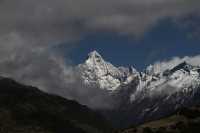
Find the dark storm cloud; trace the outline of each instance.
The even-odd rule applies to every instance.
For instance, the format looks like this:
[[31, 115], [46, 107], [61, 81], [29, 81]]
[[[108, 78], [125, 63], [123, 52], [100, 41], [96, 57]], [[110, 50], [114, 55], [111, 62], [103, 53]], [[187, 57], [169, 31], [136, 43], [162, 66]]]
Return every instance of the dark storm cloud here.
[[197, 0], [117, 0], [83, 0], [42, 0], [38, 1], [32, 0], [20, 0], [16, 1], [10, 0], [2, 0], [0, 6], [0, 14], [1, 20], [0, 24], [1, 32], [7, 32], [15, 30], [23, 33], [37, 36], [47, 38], [50, 36], [53, 38], [58, 37], [64, 39], [78, 35], [83, 32], [99, 30], [107, 30], [116, 31], [120, 33], [130, 33], [134, 35], [137, 35], [142, 33], [153, 25], [159, 20], [165, 17], [179, 17], [187, 14], [193, 12], [199, 12], [199, 8], [200, 2]]
[[[62, 95], [68, 97], [77, 99], [83, 101], [83, 97], [94, 96], [85, 103], [92, 105], [92, 100], [98, 101], [99, 105], [106, 102], [100, 100], [102, 95], [94, 95], [94, 92], [84, 90], [81, 83], [76, 86], [78, 80], [74, 68], [69, 64], [70, 60], [62, 58], [62, 55], [54, 51], [52, 47], [62, 42], [78, 40], [89, 32], [108, 31], [112, 31], [121, 34], [126, 34], [136, 36], [141, 36], [146, 31], [156, 24], [158, 21], [167, 17], [173, 19], [178, 19], [193, 13], [199, 13], [200, 0], [0, 0], [0, 74], [6, 76], [13, 77], [19, 81], [38, 86], [44, 90]], [[70, 90], [69, 86], [74, 86], [74, 88]], [[66, 46], [70, 48], [72, 46]]]

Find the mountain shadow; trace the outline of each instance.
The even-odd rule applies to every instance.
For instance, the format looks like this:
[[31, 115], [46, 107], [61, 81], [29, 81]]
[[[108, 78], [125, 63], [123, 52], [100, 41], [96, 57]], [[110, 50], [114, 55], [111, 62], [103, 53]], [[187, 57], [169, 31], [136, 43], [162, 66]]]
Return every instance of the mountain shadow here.
[[110, 132], [111, 128], [104, 119], [103, 117], [94, 111], [90, 110], [88, 107], [81, 105], [75, 101], [65, 99], [61, 97], [54, 95], [45, 93], [34, 87], [21, 84], [11, 79], [7, 78], [1, 78], [0, 81], [0, 133], [61, 133], [103, 133]]

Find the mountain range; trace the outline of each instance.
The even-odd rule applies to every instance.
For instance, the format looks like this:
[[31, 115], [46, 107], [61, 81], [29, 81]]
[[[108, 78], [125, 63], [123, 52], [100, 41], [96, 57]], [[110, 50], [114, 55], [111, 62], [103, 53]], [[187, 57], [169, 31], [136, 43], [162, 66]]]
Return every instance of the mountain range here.
[[194, 66], [186, 62], [186, 61], [179, 64], [175, 64], [173, 67], [162, 69], [157, 66], [152, 65], [148, 66], [145, 70], [141, 72], [137, 71], [134, 67], [116, 67], [110, 63], [104, 60], [102, 56], [96, 51], [94, 51], [90, 53], [89, 52], [87, 60], [83, 64], [79, 64], [78, 67], [83, 81], [85, 85], [90, 86], [95, 86], [103, 91], [107, 91], [108, 95], [116, 102], [112, 103], [115, 106], [110, 110], [102, 109], [101, 113], [107, 117], [115, 126], [120, 127], [125, 127], [132, 124], [138, 124], [142, 123], [146, 121], [158, 119], [168, 115], [174, 112], [178, 109], [184, 107], [189, 107], [198, 104], [200, 101], [200, 66]]
[[[99, 89], [103, 91], [105, 95], [109, 96], [112, 104], [112, 108], [90, 108], [75, 101], [71, 100], [52, 94], [46, 93], [35, 87], [21, 84], [10, 78], [0, 77], [0, 132], [5, 133], [61, 133], [110, 133], [115, 132], [120, 133], [199, 133], [200, 117], [200, 67], [184, 62], [177, 64], [170, 68], [160, 69], [152, 65], [149, 66], [142, 72], [137, 71], [134, 67], [116, 67], [110, 63], [104, 60], [98, 52], [94, 51], [89, 54], [87, 59], [84, 63], [77, 66], [81, 79], [85, 86], [91, 87], [93, 89]], [[104, 101], [109, 103], [110, 101]]]

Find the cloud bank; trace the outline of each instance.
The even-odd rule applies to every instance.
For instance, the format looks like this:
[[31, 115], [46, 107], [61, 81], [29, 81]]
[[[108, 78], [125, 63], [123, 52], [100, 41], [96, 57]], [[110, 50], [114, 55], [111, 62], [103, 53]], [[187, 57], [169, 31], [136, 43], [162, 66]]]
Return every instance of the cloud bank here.
[[68, 40], [71, 36], [72, 38], [79, 35], [83, 33], [100, 30], [116, 31], [116, 32], [128, 34], [138, 35], [150, 28], [160, 20], [167, 17], [176, 19], [176, 18], [184, 16], [191, 13], [199, 14], [200, 12], [199, 6], [200, 2], [197, 0], [129, 0], [100, 0], [102, 1], [96, 0], [55, 0], [42, 0], [38, 1], [32, 0], [20, 0], [16, 1], [10, 0], [1, 0], [0, 9], [0, 16], [1, 20], [0, 24], [1, 32], [2, 33], [13, 31], [17, 31], [22, 33], [41, 38], [47, 38], [51, 37], [51, 39], [58, 37], [58, 39], [63, 39]]
[[152, 66], [153, 66], [153, 71], [156, 73], [164, 72], [165, 70], [174, 68], [176, 66], [181, 63], [185, 61], [186, 62], [194, 66], [200, 66], [200, 55], [196, 55], [198, 56], [186, 56], [182, 58], [178, 57], [173, 57], [172, 59], [164, 61], [159, 61], [155, 62]]

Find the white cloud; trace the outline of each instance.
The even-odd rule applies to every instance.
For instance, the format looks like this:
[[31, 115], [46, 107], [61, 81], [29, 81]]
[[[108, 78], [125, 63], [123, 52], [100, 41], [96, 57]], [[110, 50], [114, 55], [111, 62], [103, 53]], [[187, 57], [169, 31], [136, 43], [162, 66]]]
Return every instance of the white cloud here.
[[165, 61], [158, 61], [153, 64], [154, 72], [157, 73], [162, 72], [168, 69], [171, 69], [177, 65], [185, 61], [190, 64], [196, 66], [200, 66], [200, 55], [196, 55], [198, 56], [186, 56], [182, 58], [178, 57], [173, 57], [172, 59]]

